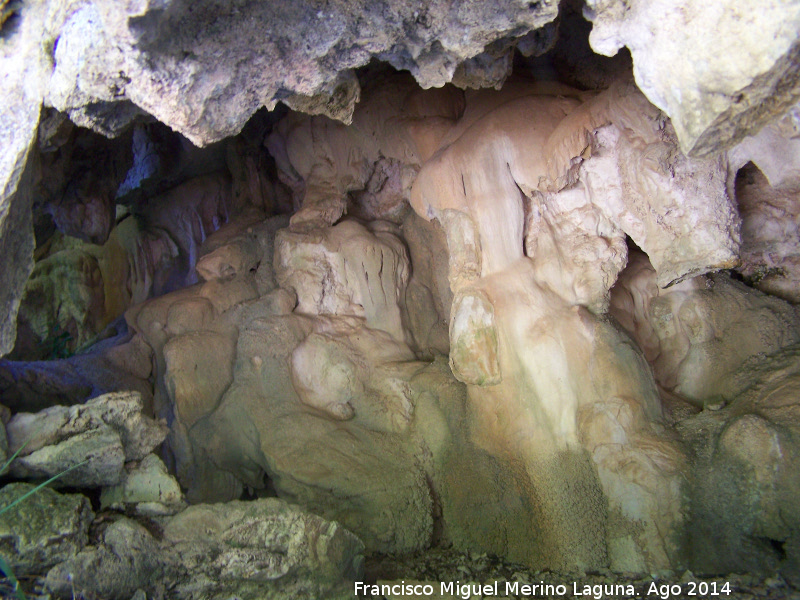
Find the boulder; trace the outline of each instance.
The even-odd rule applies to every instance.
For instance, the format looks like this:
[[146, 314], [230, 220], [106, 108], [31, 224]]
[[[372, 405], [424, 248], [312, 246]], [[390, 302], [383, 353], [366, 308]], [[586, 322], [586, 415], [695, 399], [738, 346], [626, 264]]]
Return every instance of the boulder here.
[[182, 492], [176, 479], [170, 474], [162, 461], [154, 454], [149, 454], [140, 461], [127, 462], [121, 483], [103, 488], [100, 497], [100, 503], [103, 508], [124, 509], [130, 506], [140, 515], [160, 515], [173, 514], [181, 510], [185, 505]]
[[44, 581], [45, 587], [57, 597], [71, 599], [75, 590], [109, 599], [128, 599], [140, 588], [151, 590], [164, 579], [166, 557], [155, 539], [145, 527], [133, 520], [123, 517], [106, 526], [99, 539], [76, 555], [54, 566], [47, 573]]
[[139, 522], [122, 516], [103, 526], [95, 543], [50, 569], [44, 581], [45, 587], [59, 598], [71, 599], [74, 591], [111, 599], [127, 599], [141, 591], [149, 596], [167, 588], [175, 600], [221, 600], [233, 597], [250, 600], [268, 597], [278, 600], [301, 598], [346, 598], [352, 596], [352, 581], [363, 578], [363, 544], [351, 533], [334, 522], [329, 522], [280, 500], [272, 498], [246, 502], [192, 506], [174, 516], [161, 519], [157, 538]]
[[191, 597], [201, 591], [205, 597], [236, 596], [244, 600], [264, 597], [264, 588], [269, 589], [273, 598], [303, 597], [338, 597], [351, 592], [352, 581], [363, 576], [363, 544], [351, 533], [335, 522], [329, 522], [277, 499], [262, 499], [257, 501], [192, 506], [169, 520], [165, 528], [161, 546], [172, 568], [184, 576], [174, 592], [179, 597]]
[[134, 392], [122, 392], [103, 395], [84, 404], [68, 407], [56, 406], [37, 413], [17, 413], [7, 425], [10, 451], [22, 450], [10, 468], [15, 477], [50, 477], [75, 466], [59, 480], [59, 484], [80, 487], [96, 487], [119, 484], [123, 477], [123, 468], [126, 461], [141, 460], [163, 441], [167, 434], [167, 427], [142, 414], [143, 404], [140, 396]]
[[[89, 527], [94, 517], [89, 500], [80, 494], [59, 494], [48, 488], [44, 488], [30, 496], [11, 509], [0, 514], [0, 552], [18, 577], [26, 575], [42, 575], [51, 567], [75, 556], [87, 544]], [[0, 489], [0, 508], [4, 508], [36, 486], [26, 483], [11, 483]]]

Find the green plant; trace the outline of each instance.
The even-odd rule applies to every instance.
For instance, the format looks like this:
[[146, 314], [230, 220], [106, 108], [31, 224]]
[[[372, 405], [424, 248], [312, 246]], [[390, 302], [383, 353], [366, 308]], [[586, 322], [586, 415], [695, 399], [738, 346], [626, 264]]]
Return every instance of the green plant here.
[[[23, 501], [62, 476], [88, 462], [85, 460], [66, 469], [57, 474], [35, 487], [4, 507], [0, 507], [0, 516], [7, 512]], [[18, 600], [28, 600], [18, 581], [13, 571], [10, 567], [5, 559], [0, 554], [0, 571], [11, 583], [14, 587], [14, 591]], [[12, 463], [27, 445], [27, 440], [23, 445], [12, 454], [0, 468], [0, 475], [4, 474]]]

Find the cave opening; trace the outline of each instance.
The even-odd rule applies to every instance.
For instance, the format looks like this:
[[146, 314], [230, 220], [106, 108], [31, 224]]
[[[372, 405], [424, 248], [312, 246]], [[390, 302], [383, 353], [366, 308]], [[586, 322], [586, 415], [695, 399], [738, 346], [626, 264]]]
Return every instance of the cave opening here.
[[[10, 266], [0, 298], [9, 307], [0, 364], [0, 458], [11, 458], [0, 494], [0, 553], [18, 575], [66, 599], [77, 584], [89, 598], [193, 598], [352, 597], [353, 582], [432, 582], [481, 581], [489, 598], [503, 581], [574, 586], [614, 582], [632, 596], [655, 581], [721, 582], [745, 592], [769, 579], [785, 595], [800, 587], [800, 418], [795, 407], [800, 375], [800, 130], [790, 85], [717, 94], [731, 102], [711, 116], [677, 108], [701, 95], [677, 69], [670, 89], [647, 52], [668, 50], [624, 38], [615, 20], [593, 1], [526, 2], [473, 14], [444, 2], [393, 13], [370, 5], [356, 16], [326, 3], [167, 3], [133, 15], [99, 1], [64, 9], [56, 26], [27, 4], [0, 3], [4, 58], [23, 51], [31, 23], [48, 22], [34, 45], [47, 48], [48, 87], [10, 198], [26, 199], [0, 215], [0, 253]], [[4, 517], [2, 507], [54, 475], [51, 487], [32, 496], [30, 516]], [[778, 48], [772, 83], [792, 77]], [[295, 34], [259, 28], [290, 20]], [[111, 575], [122, 562], [131, 566], [125, 582]], [[635, 19], [652, 18], [643, 0]]]

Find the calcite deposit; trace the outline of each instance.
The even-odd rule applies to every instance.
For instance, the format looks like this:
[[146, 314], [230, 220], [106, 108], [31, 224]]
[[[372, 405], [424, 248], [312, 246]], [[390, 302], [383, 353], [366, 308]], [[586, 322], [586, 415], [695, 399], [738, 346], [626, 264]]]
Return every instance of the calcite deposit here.
[[445, 548], [565, 573], [673, 574], [780, 573], [789, 586], [800, 585], [797, 380], [800, 364], [798, 215], [800, 211], [796, 5], [776, 0], [757, 8], [724, 2], [613, 0], [477, 3], [119, 3], [54, 1], [11, 7], [1, 27], [5, 85], [27, 85], [8, 94], [19, 116], [3, 123], [0, 258], [16, 265], [3, 271], [0, 298], [7, 310], [0, 341], [1, 456], [20, 451], [8, 467], [11, 478], [36, 480], [65, 472], [55, 484], [92, 493], [99, 512], [87, 541], [85, 509], [68, 548], [35, 573], [54, 595], [70, 597], [76, 584], [90, 595], [126, 598], [166, 593], [182, 598], [273, 597], [346, 597], [362, 571], [362, 553], [400, 555]]

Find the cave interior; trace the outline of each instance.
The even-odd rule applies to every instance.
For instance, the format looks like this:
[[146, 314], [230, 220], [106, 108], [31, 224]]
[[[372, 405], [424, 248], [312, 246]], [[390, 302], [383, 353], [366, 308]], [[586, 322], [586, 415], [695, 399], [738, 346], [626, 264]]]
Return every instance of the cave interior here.
[[[662, 1], [497, 3], [495, 8], [445, 3], [199, 2], [166, 1], [142, 7], [51, 0], [44, 9], [11, 1], [0, 4], [3, 62], [35, 50], [53, 57], [39, 92], [3, 90], [24, 139], [7, 120], [0, 225], [4, 318], [0, 364], [0, 459], [9, 458], [0, 507], [54, 475], [53, 492], [35, 494], [28, 513], [0, 513], [0, 552], [17, 573], [67, 599], [79, 583], [85, 598], [352, 598], [352, 581], [367, 580], [413, 578], [402, 556], [424, 562], [449, 551], [472, 567], [487, 559], [549, 574], [672, 579], [750, 574], [787, 595], [800, 590], [800, 43], [800, 8], [789, 2], [743, 8], [748, 33], [731, 46], [726, 14], [739, 10], [724, 0], [707, 3], [721, 24], [712, 34], [698, 24], [701, 1], [677, 2], [697, 14], [678, 26]], [[713, 46], [730, 50], [733, 74], [706, 57]], [[66, 516], [36, 521], [64, 500]], [[753, 33], [769, 17], [782, 34]], [[113, 73], [114, 60], [141, 70]], [[253, 37], [273, 16], [278, 24]]]

